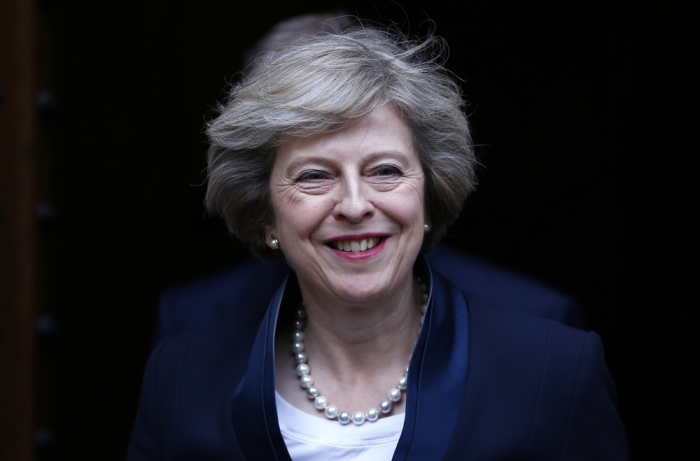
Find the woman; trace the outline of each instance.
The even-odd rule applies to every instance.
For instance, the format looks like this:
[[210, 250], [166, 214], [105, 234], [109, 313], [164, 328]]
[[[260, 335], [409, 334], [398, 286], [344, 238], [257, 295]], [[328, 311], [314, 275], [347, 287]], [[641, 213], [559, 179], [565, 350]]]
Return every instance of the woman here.
[[474, 182], [474, 158], [459, 89], [438, 62], [441, 42], [432, 38], [418, 44], [374, 29], [308, 37], [261, 58], [253, 75], [234, 88], [229, 101], [209, 127], [208, 206], [223, 215], [231, 231], [265, 260], [284, 256], [293, 270], [263, 313], [240, 306], [240, 317], [162, 342], [149, 360], [128, 459], [246, 459], [250, 460], [383, 459], [626, 459], [625, 437], [615, 409], [614, 389], [604, 364], [599, 337], [548, 320], [500, 310], [459, 291], [429, 267], [420, 250], [429, 251], [457, 215]]

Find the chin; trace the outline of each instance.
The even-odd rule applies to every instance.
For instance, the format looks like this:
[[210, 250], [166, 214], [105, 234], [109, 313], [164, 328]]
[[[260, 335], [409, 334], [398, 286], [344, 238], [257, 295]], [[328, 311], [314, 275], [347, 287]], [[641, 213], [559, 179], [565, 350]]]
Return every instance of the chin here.
[[345, 285], [335, 292], [339, 298], [351, 303], [358, 303], [358, 304], [371, 302], [379, 299], [389, 293], [392, 289], [390, 281], [385, 281], [380, 279], [376, 275], [368, 274], [352, 281], [353, 286]]

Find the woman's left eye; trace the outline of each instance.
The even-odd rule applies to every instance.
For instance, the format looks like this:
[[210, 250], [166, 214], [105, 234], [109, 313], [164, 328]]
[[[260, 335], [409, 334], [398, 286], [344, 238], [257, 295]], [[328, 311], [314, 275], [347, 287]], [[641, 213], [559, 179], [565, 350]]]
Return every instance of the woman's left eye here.
[[398, 168], [392, 165], [382, 165], [372, 170], [372, 175], [381, 176], [400, 176], [401, 172]]

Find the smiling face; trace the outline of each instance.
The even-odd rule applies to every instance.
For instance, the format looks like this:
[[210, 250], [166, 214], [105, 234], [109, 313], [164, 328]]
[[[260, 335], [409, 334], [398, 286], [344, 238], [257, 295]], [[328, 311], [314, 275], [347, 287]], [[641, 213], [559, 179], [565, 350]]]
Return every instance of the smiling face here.
[[318, 301], [332, 299], [353, 303], [380, 301], [412, 286], [412, 267], [422, 245], [425, 221], [424, 202], [424, 173], [407, 125], [391, 106], [383, 106], [336, 132], [305, 138], [292, 138], [282, 143], [277, 151], [270, 182], [275, 221], [267, 230], [267, 240], [278, 239], [287, 260], [296, 272], [305, 297], [310, 296]]

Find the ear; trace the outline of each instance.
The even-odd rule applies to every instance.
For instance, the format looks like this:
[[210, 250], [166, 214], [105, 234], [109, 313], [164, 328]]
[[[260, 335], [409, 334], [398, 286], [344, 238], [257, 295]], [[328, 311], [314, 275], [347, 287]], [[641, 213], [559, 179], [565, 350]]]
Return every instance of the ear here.
[[275, 239], [279, 239], [281, 235], [277, 231], [277, 226], [275, 216], [272, 216], [269, 223], [264, 225], [265, 233], [265, 245], [270, 245], [270, 240]]
[[273, 238], [277, 238], [277, 235], [275, 227], [271, 224], [269, 224], [265, 226], [265, 245], [269, 246], [270, 243]]

